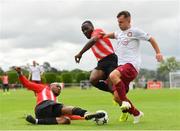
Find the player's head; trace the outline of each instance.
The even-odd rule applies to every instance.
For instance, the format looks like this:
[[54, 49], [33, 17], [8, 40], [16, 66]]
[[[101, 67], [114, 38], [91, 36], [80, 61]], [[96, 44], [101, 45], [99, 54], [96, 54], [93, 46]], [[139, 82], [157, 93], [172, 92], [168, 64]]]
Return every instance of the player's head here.
[[131, 17], [130, 13], [127, 11], [122, 11], [118, 13], [117, 17], [119, 26], [121, 30], [126, 30], [130, 27]]
[[55, 96], [59, 96], [59, 95], [61, 92], [61, 85], [60, 84], [55, 82], [56, 83], [52, 83], [51, 82], [50, 87], [52, 91]]
[[36, 66], [36, 62], [37, 61], [33, 60], [33, 66]]
[[90, 39], [91, 37], [91, 35], [94, 29], [94, 27], [91, 21], [88, 20], [83, 22], [81, 27], [82, 31], [87, 38]]

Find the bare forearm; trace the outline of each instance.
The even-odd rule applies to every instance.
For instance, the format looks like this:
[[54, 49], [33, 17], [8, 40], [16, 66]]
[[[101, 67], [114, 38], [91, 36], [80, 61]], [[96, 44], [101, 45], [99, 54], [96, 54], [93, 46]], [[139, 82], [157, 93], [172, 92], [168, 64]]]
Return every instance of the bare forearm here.
[[28, 78], [29, 81], [31, 78], [31, 73], [29, 73]]
[[157, 54], [161, 53], [160, 50], [160, 49], [157, 43], [154, 38], [151, 37], [150, 40], [149, 40], [156, 53]]
[[150, 40], [149, 40], [156, 53], [156, 58], [158, 62], [164, 61], [163, 60], [163, 55], [162, 55], [159, 47], [157, 43], [154, 38], [151, 37]]
[[104, 38], [108, 38], [115, 39], [115, 36], [113, 31], [112, 33], [106, 34], [105, 33]]
[[82, 55], [82, 54], [88, 50], [96, 43], [96, 39], [94, 38], [90, 40], [87, 42], [87, 43], [79, 53]]

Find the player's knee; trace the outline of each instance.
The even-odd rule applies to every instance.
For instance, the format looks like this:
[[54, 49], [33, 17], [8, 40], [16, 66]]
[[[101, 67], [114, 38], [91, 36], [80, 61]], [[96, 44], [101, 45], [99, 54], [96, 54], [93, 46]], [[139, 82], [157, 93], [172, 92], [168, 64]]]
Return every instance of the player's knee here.
[[56, 119], [58, 124], [70, 124], [71, 123], [70, 118], [66, 117], [61, 118], [61, 117], [57, 118]]
[[92, 85], [95, 86], [97, 85], [98, 81], [96, 78], [92, 77], [93, 78], [89, 78], [91, 79], [89, 80]]
[[115, 84], [117, 80], [118, 79], [119, 79], [116, 73], [112, 72], [113, 73], [110, 73], [109, 77], [113, 84]]

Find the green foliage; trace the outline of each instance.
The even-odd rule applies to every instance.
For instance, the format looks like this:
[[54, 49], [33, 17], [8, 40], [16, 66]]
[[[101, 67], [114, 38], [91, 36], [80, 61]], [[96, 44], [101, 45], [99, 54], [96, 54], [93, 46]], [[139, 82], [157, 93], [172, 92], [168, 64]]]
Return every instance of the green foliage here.
[[56, 81], [56, 73], [48, 72], [49, 73], [44, 73], [45, 79], [46, 79], [46, 83], [51, 83]]
[[2, 68], [0, 66], [0, 74], [1, 76], [4, 72]]
[[73, 81], [72, 74], [70, 73], [63, 73], [61, 74], [62, 82], [65, 83], [72, 83]]
[[169, 79], [169, 72], [174, 72], [178, 70], [180, 70], [180, 62], [177, 61], [175, 57], [172, 57], [168, 58], [162, 62], [161, 61], [160, 65], [157, 70], [157, 75], [158, 79], [165, 81], [168, 81]]
[[42, 84], [43, 83], [47, 83], [45, 75], [43, 74], [41, 77]]
[[157, 74], [156, 71], [152, 70], [145, 69], [141, 69], [139, 73], [137, 78], [136, 79], [136, 83], [140, 78], [141, 80], [142, 76], [144, 76], [146, 80], [153, 80], [158, 78], [156, 78]]
[[9, 84], [13, 84], [19, 82], [18, 76], [16, 72], [7, 72], [7, 74], [9, 78]]
[[62, 79], [61, 75], [57, 75], [56, 78], [56, 82], [62, 82]]
[[77, 73], [76, 77], [76, 81], [78, 84], [81, 80], [85, 80], [90, 79], [86, 76], [88, 76], [86, 72], [79, 72], [81, 73]]

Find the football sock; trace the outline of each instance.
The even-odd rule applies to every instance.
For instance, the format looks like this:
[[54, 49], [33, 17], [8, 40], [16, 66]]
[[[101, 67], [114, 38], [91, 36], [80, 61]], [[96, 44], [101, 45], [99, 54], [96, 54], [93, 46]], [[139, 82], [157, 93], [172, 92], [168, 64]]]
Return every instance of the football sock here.
[[47, 125], [54, 124], [58, 124], [56, 118], [45, 118], [43, 119], [35, 119], [37, 120], [37, 124], [42, 124]]
[[108, 84], [103, 81], [100, 81], [95, 85], [94, 86], [103, 91], [109, 92], [112, 93], [113, 91], [109, 88]]
[[134, 115], [135, 116], [139, 115], [139, 111], [135, 108], [131, 102], [126, 96], [126, 92], [125, 83], [124, 85], [123, 81], [120, 81], [119, 83], [115, 85], [115, 89], [117, 90], [119, 96], [122, 101], [126, 101], [130, 103], [131, 104], [131, 108], [127, 109], [129, 110], [124, 110], [123, 113], [129, 112], [129, 113]]
[[78, 115], [82, 117], [84, 117], [84, 114], [88, 111], [83, 109], [82, 109], [78, 107], [74, 107], [72, 110], [72, 115]]
[[121, 101], [126, 101], [126, 92], [125, 85], [121, 80], [118, 84], [114, 85], [114, 88], [117, 90], [118, 94], [119, 97]]

